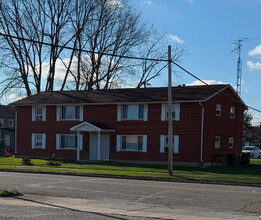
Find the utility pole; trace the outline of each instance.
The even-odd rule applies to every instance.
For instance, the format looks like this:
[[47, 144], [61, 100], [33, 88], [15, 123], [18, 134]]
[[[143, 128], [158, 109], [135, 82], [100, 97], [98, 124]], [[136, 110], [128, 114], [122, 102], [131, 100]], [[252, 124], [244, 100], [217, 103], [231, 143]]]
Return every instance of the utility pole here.
[[169, 176], [172, 176], [173, 174], [173, 139], [172, 114], [172, 88], [171, 69], [171, 47], [169, 44], [168, 49], [168, 104], [167, 108], [168, 116], [168, 166]]
[[249, 38], [240, 38], [237, 40], [232, 41], [233, 44], [236, 44], [237, 47], [233, 50], [230, 52], [235, 52], [239, 54], [237, 65], [237, 84], [236, 91], [239, 96], [240, 96], [241, 92], [241, 85], [242, 69], [242, 64], [241, 53], [242, 41], [244, 41], [248, 39]]

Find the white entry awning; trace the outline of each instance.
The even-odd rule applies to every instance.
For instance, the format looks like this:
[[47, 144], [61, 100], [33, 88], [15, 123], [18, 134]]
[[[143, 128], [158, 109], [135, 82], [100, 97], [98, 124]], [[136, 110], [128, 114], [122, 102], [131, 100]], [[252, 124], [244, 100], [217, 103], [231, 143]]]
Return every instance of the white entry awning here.
[[71, 128], [70, 127], [70, 131], [79, 132], [112, 132], [116, 131], [112, 129], [107, 129], [99, 127], [87, 122], [83, 122], [79, 124]]

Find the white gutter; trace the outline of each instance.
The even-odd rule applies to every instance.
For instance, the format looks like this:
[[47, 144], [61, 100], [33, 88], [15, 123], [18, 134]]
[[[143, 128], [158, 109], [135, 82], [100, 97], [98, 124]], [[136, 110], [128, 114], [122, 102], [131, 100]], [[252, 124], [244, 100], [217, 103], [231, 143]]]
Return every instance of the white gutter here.
[[200, 162], [203, 163], [203, 141], [204, 127], [204, 107], [201, 103], [200, 101], [199, 104], [202, 108], [202, 115], [201, 130], [201, 145], [200, 158]]

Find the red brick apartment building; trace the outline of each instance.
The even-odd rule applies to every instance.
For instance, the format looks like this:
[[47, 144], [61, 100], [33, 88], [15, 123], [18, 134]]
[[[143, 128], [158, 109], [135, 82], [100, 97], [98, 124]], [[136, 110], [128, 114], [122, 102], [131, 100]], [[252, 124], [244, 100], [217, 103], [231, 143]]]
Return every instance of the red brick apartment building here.
[[[168, 127], [166, 107], [167, 103], [167, 88], [132, 88], [128, 89], [97, 90], [83, 91], [67, 91], [45, 92], [11, 103], [16, 109], [17, 140], [16, 149], [16, 157], [29, 156], [35, 158], [68, 158], [82, 160], [102, 160], [147, 163], [155, 162], [160, 163], [167, 162], [167, 134]], [[172, 88], [173, 96], [172, 114], [173, 118], [174, 154], [174, 163], [198, 164], [202, 163], [209, 164], [221, 159], [225, 160], [229, 154], [236, 154], [241, 152], [242, 146], [243, 114], [246, 106], [230, 85], [222, 84], [223, 85], [201, 86], [180, 86]]]

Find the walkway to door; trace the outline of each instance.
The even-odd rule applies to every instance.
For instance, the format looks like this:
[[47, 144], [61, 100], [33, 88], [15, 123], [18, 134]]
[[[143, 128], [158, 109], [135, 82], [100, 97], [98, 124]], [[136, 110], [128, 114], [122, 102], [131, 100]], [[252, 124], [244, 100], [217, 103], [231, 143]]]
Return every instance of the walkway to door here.
[[90, 123], [86, 122], [83, 122], [75, 126], [70, 129], [71, 132], [76, 132], [77, 134], [78, 141], [77, 142], [77, 161], [81, 160], [80, 159], [80, 134], [88, 132], [90, 133], [90, 144], [89, 148], [90, 152], [89, 159], [92, 160], [109, 160], [109, 145], [110, 141], [109, 138], [109, 134], [110, 132], [114, 132], [116, 130], [102, 128]]

